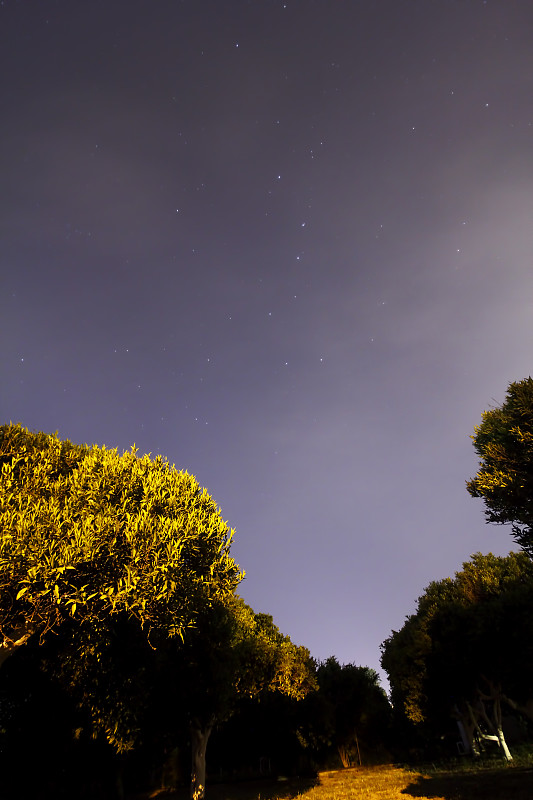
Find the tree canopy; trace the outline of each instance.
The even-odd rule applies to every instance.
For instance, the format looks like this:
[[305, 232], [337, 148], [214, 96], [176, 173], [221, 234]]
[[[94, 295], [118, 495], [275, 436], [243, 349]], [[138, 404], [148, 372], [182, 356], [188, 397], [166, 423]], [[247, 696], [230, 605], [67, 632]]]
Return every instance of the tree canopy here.
[[514, 540], [533, 558], [533, 378], [529, 377], [521, 381], [511, 383], [507, 389], [506, 398], [501, 406], [483, 412], [481, 424], [476, 427], [472, 437], [475, 449], [481, 460], [477, 475], [467, 482], [467, 489], [472, 496], [482, 498], [485, 503], [485, 515], [488, 522], [504, 524], [511, 523]]
[[57, 628], [68, 616], [96, 622], [122, 612], [139, 623], [150, 636], [181, 637], [203, 608], [217, 598], [232, 594], [243, 575], [229, 553], [232, 534], [214, 501], [192, 476], [171, 466], [162, 458], [139, 457], [134, 447], [123, 455], [103, 447], [74, 445], [54, 435], [32, 433], [18, 425], [0, 426], [0, 456], [2, 487], [0, 502], [0, 662], [35, 633], [44, 636], [48, 630]]
[[52, 646], [42, 647], [42, 667], [87, 713], [93, 735], [105, 737], [117, 752], [125, 752], [151, 737], [171, 742], [184, 719], [188, 720], [193, 747], [193, 794], [202, 796], [205, 785], [205, 748], [212, 726], [229, 718], [239, 697], [254, 698], [267, 691], [298, 699], [314, 688], [314, 671], [309, 652], [281, 634], [268, 614], [256, 614], [234, 592], [243, 575], [229, 554], [232, 534], [215, 503], [194, 477], [171, 466], [160, 457], [138, 456], [135, 447], [122, 455], [103, 447], [75, 445], [54, 435], [30, 432], [18, 425], [0, 426], [0, 461], [2, 474], [0, 505], [0, 652], [3, 661], [32, 637]]
[[383, 755], [385, 741], [387, 737], [391, 708], [385, 692], [379, 683], [379, 676], [372, 668], [350, 664], [341, 665], [334, 656], [317, 665], [316, 676], [319, 690], [307, 698], [307, 718], [300, 730], [300, 738], [314, 751], [325, 756], [332, 749], [336, 750], [341, 763], [345, 767], [361, 764], [363, 756], [372, 759]]
[[[167, 720], [158, 720], [159, 727], [173, 733], [175, 729], [175, 717], [180, 715], [188, 720], [192, 746], [192, 779], [191, 796], [203, 797], [205, 785], [205, 756], [207, 743], [213, 727], [229, 719], [242, 699], [255, 699], [268, 693], [275, 693], [299, 700], [315, 688], [314, 666], [307, 648], [295, 645], [288, 636], [281, 633], [270, 615], [254, 612], [239, 596], [233, 596], [213, 606], [202, 616], [194, 630], [189, 631], [182, 646], [175, 648], [172, 641], [160, 659], [157, 686], [164, 691]], [[164, 705], [155, 702], [154, 707]]]
[[408, 617], [401, 630], [393, 633], [382, 645], [382, 664], [389, 676], [393, 703], [403, 706], [406, 716], [414, 723], [426, 722], [436, 733], [451, 718], [460, 721], [472, 747], [476, 736], [495, 736], [505, 749], [501, 728], [501, 702], [507, 702], [512, 709], [526, 709], [531, 700], [530, 674], [533, 668], [532, 625], [529, 620], [533, 593], [533, 564], [525, 553], [512, 553], [505, 557], [477, 553], [453, 578], [432, 582], [418, 600], [416, 613]]

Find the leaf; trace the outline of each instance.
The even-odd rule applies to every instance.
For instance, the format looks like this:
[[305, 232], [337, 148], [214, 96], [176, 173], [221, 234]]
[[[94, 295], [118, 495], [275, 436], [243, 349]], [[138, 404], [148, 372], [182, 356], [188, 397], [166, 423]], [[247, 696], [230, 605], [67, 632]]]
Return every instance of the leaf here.
[[18, 600], [29, 590], [29, 586], [26, 586], [19, 590], [19, 591], [16, 596], [16, 600]]

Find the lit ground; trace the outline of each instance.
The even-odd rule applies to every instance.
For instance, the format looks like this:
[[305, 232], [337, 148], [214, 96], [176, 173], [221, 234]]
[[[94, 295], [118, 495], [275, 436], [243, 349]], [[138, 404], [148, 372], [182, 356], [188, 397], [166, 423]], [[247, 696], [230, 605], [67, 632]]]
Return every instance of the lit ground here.
[[[422, 772], [391, 766], [380, 766], [372, 768], [358, 768], [320, 773], [316, 779], [241, 783], [208, 786], [207, 800], [290, 800], [295, 797], [304, 800], [407, 800], [412, 797], [421, 800], [533, 800], [533, 769], [529, 767], [494, 767], [468, 771], [454, 771]], [[182, 793], [155, 793], [151, 796], [163, 800], [180, 800], [187, 797], [187, 791]]]

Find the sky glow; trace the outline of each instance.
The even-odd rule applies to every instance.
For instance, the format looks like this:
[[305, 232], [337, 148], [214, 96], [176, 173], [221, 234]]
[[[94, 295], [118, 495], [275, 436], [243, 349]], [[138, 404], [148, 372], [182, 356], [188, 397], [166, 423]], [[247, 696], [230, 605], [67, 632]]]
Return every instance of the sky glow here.
[[483, 2], [275, 0], [119, 0], [19, 2], [6, 0], [0, 6], [0, 27], [3, 86], [1, 236], [2, 361], [1, 418], [82, 442], [160, 454], [194, 474], [213, 496], [236, 533], [232, 553], [247, 575], [240, 592], [256, 611], [271, 613], [279, 627], [315, 656], [379, 668], [379, 644], [400, 625], [429, 581], [453, 574], [474, 551], [505, 553], [513, 546], [507, 529], [485, 526], [482, 504], [466, 495], [465, 482], [477, 469], [470, 436], [484, 409], [503, 400], [507, 384], [532, 373], [533, 289], [533, 5], [525, 0]]

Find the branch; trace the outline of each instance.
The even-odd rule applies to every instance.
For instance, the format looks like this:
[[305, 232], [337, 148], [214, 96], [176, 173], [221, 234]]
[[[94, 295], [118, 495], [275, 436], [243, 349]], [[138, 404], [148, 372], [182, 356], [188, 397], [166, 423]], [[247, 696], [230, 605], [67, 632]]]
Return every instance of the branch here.
[[10, 655], [12, 655], [18, 649], [25, 644], [34, 633], [34, 627], [27, 627], [24, 631], [18, 638], [12, 639], [4, 635], [4, 639], [0, 644], [0, 668]]

